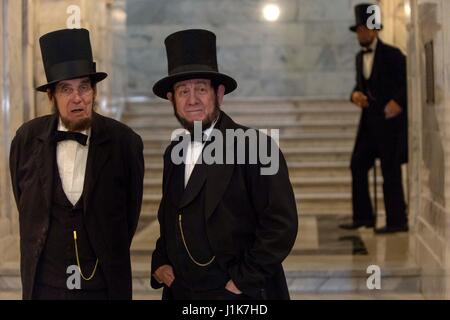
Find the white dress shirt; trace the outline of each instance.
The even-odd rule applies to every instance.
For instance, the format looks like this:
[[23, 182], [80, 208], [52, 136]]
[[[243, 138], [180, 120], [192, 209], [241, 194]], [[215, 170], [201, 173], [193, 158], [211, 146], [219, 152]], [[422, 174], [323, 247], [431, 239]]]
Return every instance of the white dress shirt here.
[[371, 44], [369, 47], [373, 50], [372, 52], [363, 54], [363, 73], [364, 77], [366, 80], [370, 78], [372, 72], [374, 59], [377, 44], [378, 40], [376, 37], [375, 39]]
[[[204, 146], [205, 142], [202, 143], [198, 141], [193, 141], [188, 144], [185, 165], [185, 173], [184, 186], [186, 187], [188, 183], [189, 179], [201, 153]], [[206, 137], [208, 139], [218, 119], [218, 117], [208, 129], [204, 130], [203, 133]]]
[[[90, 129], [81, 131], [81, 133], [88, 135], [87, 145], [83, 146], [76, 141], [68, 140], [58, 142], [56, 150], [57, 159], [57, 163], [63, 189], [69, 201], [74, 205], [75, 205], [81, 196], [83, 190], [86, 166], [89, 146]], [[63, 124], [60, 119], [58, 127], [58, 130], [63, 131], [69, 131]]]

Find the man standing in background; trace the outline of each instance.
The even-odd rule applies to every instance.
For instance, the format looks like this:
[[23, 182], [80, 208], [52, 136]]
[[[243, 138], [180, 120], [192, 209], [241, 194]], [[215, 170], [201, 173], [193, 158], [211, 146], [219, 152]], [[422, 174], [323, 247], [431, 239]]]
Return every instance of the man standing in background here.
[[368, 227], [375, 227], [375, 219], [369, 194], [368, 177], [368, 171], [373, 167], [376, 158], [380, 159], [383, 178], [383, 191], [386, 214], [386, 226], [374, 231], [379, 234], [408, 231], [407, 215], [402, 182], [401, 164], [407, 162], [407, 106], [406, 59], [400, 50], [384, 43], [379, 39], [377, 25], [374, 29], [374, 9], [379, 11], [379, 7], [371, 4], [360, 4], [355, 7], [356, 24], [350, 28], [351, 32], [356, 32], [359, 43], [362, 49], [356, 56], [356, 85], [351, 96], [351, 101], [358, 107], [362, 109], [358, 132], [351, 161], [353, 218], [352, 223], [339, 225], [344, 229], [356, 229], [363, 226]]

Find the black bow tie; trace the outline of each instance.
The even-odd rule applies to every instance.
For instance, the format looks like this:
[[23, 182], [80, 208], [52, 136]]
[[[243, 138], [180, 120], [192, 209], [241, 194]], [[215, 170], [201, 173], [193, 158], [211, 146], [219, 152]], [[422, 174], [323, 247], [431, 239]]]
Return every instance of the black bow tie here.
[[361, 52], [364, 56], [364, 54], [372, 53], [373, 51], [373, 49], [369, 48], [365, 48], [361, 50]]
[[76, 141], [82, 145], [86, 147], [88, 136], [79, 132], [67, 131], [56, 131], [54, 137], [56, 142], [58, 142], [66, 140], [72, 140]]

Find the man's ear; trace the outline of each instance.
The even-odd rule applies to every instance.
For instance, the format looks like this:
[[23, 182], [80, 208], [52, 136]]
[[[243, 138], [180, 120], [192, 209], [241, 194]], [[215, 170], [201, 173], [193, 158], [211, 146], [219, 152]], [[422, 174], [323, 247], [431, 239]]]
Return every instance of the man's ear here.
[[173, 104], [173, 96], [172, 92], [167, 92], [166, 96], [168, 100], [172, 102]]
[[217, 93], [217, 98], [220, 106], [222, 104], [224, 95], [225, 93], [225, 86], [221, 84], [221, 85], [218, 86]]

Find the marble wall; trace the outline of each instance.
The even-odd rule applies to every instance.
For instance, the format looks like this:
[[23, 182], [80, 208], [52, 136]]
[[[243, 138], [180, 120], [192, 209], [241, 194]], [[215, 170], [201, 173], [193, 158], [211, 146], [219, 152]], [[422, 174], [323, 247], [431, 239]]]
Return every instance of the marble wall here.
[[[294, 97], [347, 98], [354, 84], [354, 57], [359, 48], [354, 34], [347, 29], [354, 22], [353, 5], [362, 1], [348, 0], [280, 0], [276, 1], [262, 0], [165, 0], [127, 0], [128, 63], [129, 71], [128, 89], [131, 95], [141, 95], [154, 97], [151, 90], [154, 83], [167, 74], [167, 66], [165, 50], [163, 42], [166, 36], [173, 32], [188, 28], [206, 28], [216, 33], [217, 39], [219, 69], [235, 78], [238, 83], [238, 89], [230, 96], [241, 97]], [[279, 4], [281, 11], [280, 19], [276, 22], [268, 22], [263, 19], [262, 12], [263, 5], [270, 2]]]
[[24, 39], [22, 33], [16, 30], [22, 30], [22, 26], [27, 23], [27, 12], [23, 10], [26, 6], [27, 2], [3, 0], [0, 3], [0, 40], [1, 44], [0, 49], [0, 100], [1, 104], [0, 115], [1, 124], [0, 129], [0, 137], [1, 141], [0, 146], [0, 263], [5, 261], [18, 259], [19, 248], [18, 241], [18, 219], [17, 212], [11, 191], [9, 169], [8, 163], [10, 142], [16, 129], [24, 121], [24, 89], [28, 82], [24, 69], [25, 65], [23, 58], [25, 51], [22, 42]]
[[[449, 279], [450, 265], [450, 244], [448, 240], [450, 231], [450, 167], [448, 159], [450, 147], [450, 8], [450, 2], [446, 0], [411, 0], [411, 21], [408, 45], [409, 60], [408, 65], [408, 83], [410, 90], [410, 176], [412, 189], [410, 196], [411, 201], [410, 210], [415, 220], [416, 247], [415, 251], [418, 262], [422, 268], [422, 290], [427, 298], [444, 299], [450, 299], [450, 283]], [[426, 65], [424, 44], [433, 40], [434, 53], [433, 58], [435, 102], [427, 102], [426, 81]]]

